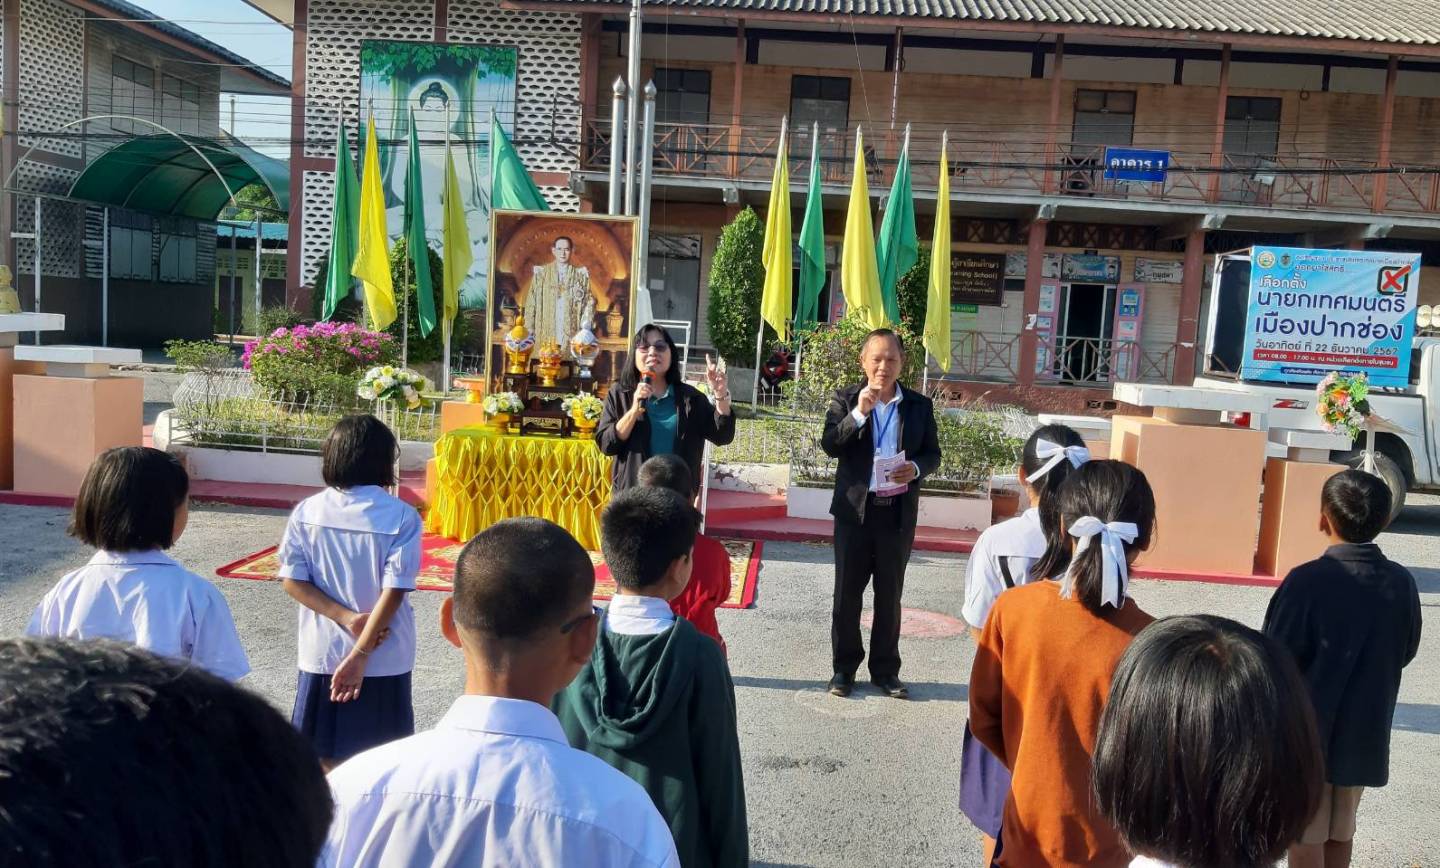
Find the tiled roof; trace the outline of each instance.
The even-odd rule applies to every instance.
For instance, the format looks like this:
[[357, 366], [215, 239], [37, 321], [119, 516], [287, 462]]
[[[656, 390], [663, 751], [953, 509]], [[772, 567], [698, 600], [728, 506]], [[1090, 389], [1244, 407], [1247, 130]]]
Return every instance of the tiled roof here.
[[[961, 20], [1038, 24], [1063, 24], [1280, 36], [1329, 38], [1412, 45], [1440, 45], [1440, 3], [1435, 0], [645, 0], [645, 5], [680, 10], [703, 8], [733, 11], [737, 13], [813, 13], [819, 16], [844, 16]], [[626, 8], [629, 0], [586, 0], [586, 5], [605, 4]], [[570, 0], [541, 0], [549, 5], [563, 6]]]

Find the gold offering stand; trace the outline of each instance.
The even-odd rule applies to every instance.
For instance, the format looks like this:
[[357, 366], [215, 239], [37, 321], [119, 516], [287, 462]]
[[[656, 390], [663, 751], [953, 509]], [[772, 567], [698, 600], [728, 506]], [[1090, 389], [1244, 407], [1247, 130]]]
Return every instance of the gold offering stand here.
[[[583, 361], [566, 357], [565, 349], [553, 343], [537, 347], [522, 317], [517, 318], [505, 341], [506, 366], [500, 376], [501, 390], [517, 394], [525, 408], [519, 414], [519, 434], [566, 437], [574, 435], [576, 427], [573, 419], [562, 407], [564, 397], [579, 392], [596, 393], [598, 384], [586, 371], [598, 353], [593, 351], [582, 353]], [[590, 335], [586, 344], [593, 343], [598, 351], [598, 342]]]

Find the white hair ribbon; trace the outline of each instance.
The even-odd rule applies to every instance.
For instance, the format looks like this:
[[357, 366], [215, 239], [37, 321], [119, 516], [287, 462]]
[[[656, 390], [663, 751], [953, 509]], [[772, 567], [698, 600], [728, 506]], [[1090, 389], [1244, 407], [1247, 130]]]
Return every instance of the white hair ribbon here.
[[1087, 447], [1080, 445], [1075, 445], [1062, 447], [1045, 439], [1041, 438], [1036, 440], [1036, 457], [1043, 460], [1048, 459], [1046, 463], [1034, 473], [1027, 476], [1028, 481], [1033, 483], [1048, 473], [1062, 461], [1068, 459], [1073, 467], [1078, 467], [1090, 460], [1090, 453]]
[[1069, 528], [1069, 533], [1078, 540], [1062, 583], [1061, 596], [1067, 598], [1072, 595], [1074, 566], [1079, 557], [1090, 545], [1093, 538], [1098, 534], [1100, 538], [1103, 574], [1101, 602], [1119, 609], [1123, 603], [1128, 577], [1127, 560], [1123, 543], [1133, 543], [1138, 536], [1138, 527], [1132, 522], [1115, 522], [1105, 523], [1093, 516], [1085, 516], [1075, 521]]

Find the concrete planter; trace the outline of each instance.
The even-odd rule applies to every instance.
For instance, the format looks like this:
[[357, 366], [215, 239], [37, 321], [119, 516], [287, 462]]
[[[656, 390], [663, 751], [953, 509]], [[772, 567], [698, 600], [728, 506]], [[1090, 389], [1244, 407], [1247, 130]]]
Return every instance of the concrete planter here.
[[[981, 531], [991, 526], [991, 499], [986, 495], [935, 495], [922, 493], [919, 504], [918, 525], [926, 527], [959, 530]], [[830, 519], [829, 510], [833, 489], [791, 485], [786, 492], [788, 517], [824, 520]]]
[[279, 484], [324, 487], [321, 456], [313, 454], [287, 454], [178, 445], [170, 450], [181, 458], [192, 478], [197, 479], [252, 483]]
[[709, 485], [711, 490], [722, 490], [769, 494], [780, 494], [786, 491], [788, 484], [789, 464], [711, 464], [709, 474]]

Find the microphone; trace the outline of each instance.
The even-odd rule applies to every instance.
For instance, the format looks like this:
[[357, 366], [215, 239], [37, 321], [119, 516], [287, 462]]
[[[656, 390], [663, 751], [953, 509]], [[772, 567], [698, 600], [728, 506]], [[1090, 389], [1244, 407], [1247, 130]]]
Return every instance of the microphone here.
[[[654, 374], [648, 367], [641, 375], [642, 382], [653, 387]], [[648, 399], [642, 398], [637, 401], [641, 408], [646, 408], [648, 404]]]

